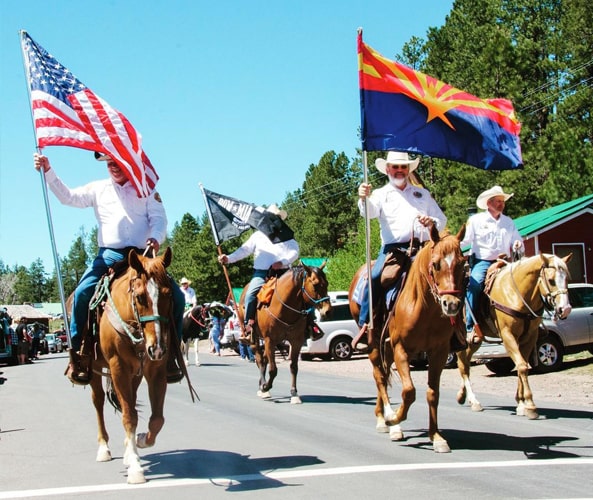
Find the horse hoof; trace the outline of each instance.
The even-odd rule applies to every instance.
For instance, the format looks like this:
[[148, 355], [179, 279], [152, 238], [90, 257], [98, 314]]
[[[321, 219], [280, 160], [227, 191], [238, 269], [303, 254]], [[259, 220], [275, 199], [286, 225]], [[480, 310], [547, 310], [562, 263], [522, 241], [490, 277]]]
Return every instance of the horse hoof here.
[[290, 402], [292, 404], [302, 404], [302, 401], [300, 397], [298, 396], [292, 396]]
[[257, 394], [260, 398], [265, 399], [270, 399], [271, 397], [269, 391], [264, 391], [258, 390]]
[[452, 451], [451, 450], [446, 440], [435, 440], [433, 444], [433, 450], [437, 453], [449, 453]]
[[144, 474], [142, 470], [138, 471], [129, 471], [128, 469], [128, 473], [127, 482], [129, 484], [141, 484], [146, 483], [146, 480]]
[[456, 399], [457, 403], [461, 405], [464, 405], [466, 401], [466, 395], [465, 391], [459, 391], [457, 394]]
[[483, 411], [483, 408], [479, 402], [475, 402], [471, 404], [471, 411], [475, 412], [479, 412]]
[[525, 411], [524, 416], [525, 416], [530, 420], [535, 420], [539, 418], [539, 415], [536, 409], [532, 409], [526, 408]]
[[189, 361], [186, 360], [185, 363], [186, 366], [189, 366]]
[[136, 440], [136, 444], [138, 448], [147, 448], [153, 446], [148, 444], [147, 443], [147, 433], [138, 433], [137, 436]]
[[108, 449], [100, 448], [97, 453], [96, 460], [98, 462], [108, 462], [112, 460], [112, 456], [110, 450]]
[[389, 431], [389, 427], [384, 423], [382, 424], [377, 424], [376, 427], [376, 431], [379, 433], [388, 433]]
[[391, 441], [402, 441], [404, 438], [404, 434], [399, 425], [394, 425], [389, 428], [389, 436]]

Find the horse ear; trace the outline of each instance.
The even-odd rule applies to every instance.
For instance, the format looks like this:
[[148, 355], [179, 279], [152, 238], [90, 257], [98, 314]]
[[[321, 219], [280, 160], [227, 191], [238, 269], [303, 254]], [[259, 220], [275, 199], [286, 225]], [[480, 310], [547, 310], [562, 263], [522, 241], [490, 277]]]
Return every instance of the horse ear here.
[[572, 252], [570, 253], [561, 259], [566, 263], [568, 263], [571, 259], [573, 255]]
[[439, 232], [436, 224], [433, 222], [430, 226], [430, 239], [435, 243], [437, 243], [440, 239]]
[[327, 260], [324, 260], [320, 266], [319, 269], [322, 270], [323, 270], [326, 264], [327, 264]]
[[143, 265], [142, 264], [136, 251], [131, 249], [128, 255], [128, 262], [129, 266], [136, 270], [137, 272], [141, 273], [144, 269]]
[[466, 223], [464, 223], [457, 234], [456, 238], [460, 241], [462, 241], [465, 236], [466, 228]]
[[171, 263], [172, 261], [172, 251], [170, 247], [167, 247], [167, 248], [164, 255], [163, 256], [163, 264], [166, 269]]

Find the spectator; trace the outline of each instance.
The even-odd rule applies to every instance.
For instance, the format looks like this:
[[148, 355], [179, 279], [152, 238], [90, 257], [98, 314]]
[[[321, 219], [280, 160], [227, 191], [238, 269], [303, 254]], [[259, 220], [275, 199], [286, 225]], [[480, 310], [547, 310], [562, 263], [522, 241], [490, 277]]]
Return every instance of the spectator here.
[[184, 295], [185, 299], [185, 308], [186, 310], [190, 309], [197, 304], [196, 295], [194, 289], [190, 287], [191, 281], [184, 277], [180, 280], [180, 288]]
[[20, 318], [19, 323], [16, 329], [16, 333], [18, 341], [17, 350], [17, 355], [19, 364], [31, 363], [31, 361], [28, 361], [28, 356], [30, 348], [30, 338], [27, 329], [27, 324], [25, 318]]

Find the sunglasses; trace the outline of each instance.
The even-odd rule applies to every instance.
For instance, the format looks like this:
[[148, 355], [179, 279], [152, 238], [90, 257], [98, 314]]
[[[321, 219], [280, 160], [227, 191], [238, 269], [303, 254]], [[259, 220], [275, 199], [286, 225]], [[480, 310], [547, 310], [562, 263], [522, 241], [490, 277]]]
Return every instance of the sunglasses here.
[[406, 170], [408, 169], [408, 165], [397, 165], [391, 164], [389, 165], [392, 169], [396, 169]]

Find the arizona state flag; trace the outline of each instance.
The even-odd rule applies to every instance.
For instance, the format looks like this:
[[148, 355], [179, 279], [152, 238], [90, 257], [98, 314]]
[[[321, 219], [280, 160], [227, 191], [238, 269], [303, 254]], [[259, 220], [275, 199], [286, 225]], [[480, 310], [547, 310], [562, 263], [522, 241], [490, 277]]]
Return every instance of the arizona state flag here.
[[359, 80], [361, 104], [362, 147], [366, 151], [399, 150], [462, 162], [482, 169], [499, 170], [523, 168], [519, 139], [520, 125], [515, 115], [512, 103], [504, 99], [483, 100], [406, 66], [384, 57], [362, 41], [362, 32], [358, 36]]

